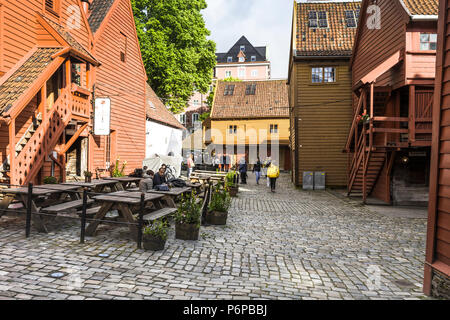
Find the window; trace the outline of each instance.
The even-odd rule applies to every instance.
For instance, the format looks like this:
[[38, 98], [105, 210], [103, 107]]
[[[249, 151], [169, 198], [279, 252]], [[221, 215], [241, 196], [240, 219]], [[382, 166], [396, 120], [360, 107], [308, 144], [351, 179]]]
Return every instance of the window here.
[[238, 76], [240, 78], [244, 78], [245, 76], [246, 69], [242, 67], [240, 69], [239, 67]]
[[243, 57], [239, 57], [239, 62], [245, 62], [245, 58]]
[[127, 39], [126, 35], [121, 32], [120, 33], [120, 41], [119, 46], [120, 56], [120, 60], [121, 62], [125, 62], [126, 61], [127, 43]]
[[420, 36], [420, 50], [436, 50], [437, 48], [437, 34], [423, 33], [421, 33]]
[[271, 124], [270, 127], [270, 132], [271, 134], [275, 134], [278, 133], [278, 125], [276, 124]]
[[60, 0], [45, 0], [45, 7], [46, 11], [47, 11], [53, 14], [54, 15], [59, 16], [59, 14]]
[[192, 116], [192, 122], [194, 123], [199, 121], [199, 113], [193, 113]]
[[200, 104], [199, 101], [200, 100], [194, 100], [194, 103], [193, 101], [194, 106], [198, 106]]
[[258, 70], [256, 69], [251, 71], [253, 72], [251, 73], [252, 77], [257, 77], [258, 75]]
[[186, 122], [186, 116], [185, 114], [181, 114], [180, 113], [179, 118], [180, 123], [185, 124]]
[[244, 94], [249, 95], [255, 95], [256, 88], [256, 84], [251, 84], [246, 86], [246, 93]]
[[236, 134], [237, 132], [237, 126], [235, 125], [230, 125], [229, 128], [229, 134]]
[[313, 67], [311, 73], [311, 79], [312, 83], [332, 83], [336, 82], [336, 71], [335, 67]]
[[352, 11], [348, 10], [350, 11], [345, 11], [346, 26], [349, 28], [355, 28], [357, 25], [357, 13], [354, 11]]
[[235, 85], [226, 85], [224, 93], [225, 96], [230, 95], [231, 97], [234, 93], [234, 91]]
[[227, 57], [227, 62], [233, 62], [233, 58], [230, 56]]
[[316, 28], [320, 27], [321, 28], [328, 28], [328, 24], [327, 13], [326, 11], [311, 11], [308, 13], [309, 27], [312, 28]]
[[230, 71], [226, 71], [225, 73], [225, 77], [228, 78], [230, 78], [232, 76], [232, 72]]
[[251, 56], [251, 61], [254, 62], [256, 61], [256, 56]]
[[240, 47], [240, 51], [245, 52], [245, 45], [241, 45]]

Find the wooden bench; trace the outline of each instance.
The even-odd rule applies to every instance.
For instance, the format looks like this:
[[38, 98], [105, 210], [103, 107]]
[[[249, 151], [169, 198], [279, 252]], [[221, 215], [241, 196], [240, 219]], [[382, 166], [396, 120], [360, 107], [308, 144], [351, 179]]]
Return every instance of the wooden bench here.
[[[89, 217], [91, 217], [98, 213], [98, 211], [99, 211], [101, 207], [100, 206], [96, 206], [98, 207], [87, 208], [86, 212], [86, 216]], [[82, 215], [82, 211], [81, 210], [77, 211], [77, 213], [80, 217]]]
[[[83, 201], [84, 200], [80, 199], [78, 200], [72, 201], [59, 204], [48, 207], [42, 209], [43, 212], [54, 213], [59, 213], [59, 212], [73, 209], [77, 209], [83, 206]], [[94, 203], [94, 200], [88, 198], [87, 203], [88, 205]]]
[[133, 187], [135, 188], [127, 188], [126, 191], [132, 192], [136, 192], [141, 190], [137, 187]]
[[164, 208], [160, 209], [151, 213], [147, 214], [144, 217], [143, 215], [143, 220], [147, 222], [152, 222], [158, 219], [169, 216], [176, 212], [177, 210], [177, 208]]

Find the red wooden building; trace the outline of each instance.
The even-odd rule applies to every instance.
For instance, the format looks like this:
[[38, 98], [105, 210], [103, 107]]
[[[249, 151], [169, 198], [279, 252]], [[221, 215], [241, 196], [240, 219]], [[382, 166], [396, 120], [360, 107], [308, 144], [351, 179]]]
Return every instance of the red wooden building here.
[[432, 111], [435, 71], [438, 0], [380, 0], [376, 2], [364, 0], [361, 7], [361, 13], [351, 61], [353, 98], [354, 102], [353, 122], [350, 130], [345, 148], [349, 155], [348, 194], [362, 195], [364, 201], [370, 195], [386, 202], [400, 205], [419, 204], [426, 204], [428, 200], [429, 169], [432, 126]]
[[424, 281], [424, 292], [429, 295], [450, 299], [450, 181], [450, 62], [448, 58], [450, 42], [450, 0], [441, 0], [439, 11], [438, 42], [436, 78], [435, 92], [433, 110], [433, 134], [431, 156], [430, 191], [429, 212]]
[[[84, 170], [106, 169], [117, 157], [128, 162], [127, 172], [142, 165], [145, 154], [145, 96], [146, 76], [141, 57], [130, 0], [16, 0], [12, 1], [0, 0], [0, 169], [2, 182], [8, 182], [12, 184], [39, 183], [47, 176], [54, 176], [64, 180], [67, 173], [80, 176]], [[111, 134], [107, 136], [94, 136], [92, 130], [93, 109], [92, 104], [94, 96], [111, 98]]]

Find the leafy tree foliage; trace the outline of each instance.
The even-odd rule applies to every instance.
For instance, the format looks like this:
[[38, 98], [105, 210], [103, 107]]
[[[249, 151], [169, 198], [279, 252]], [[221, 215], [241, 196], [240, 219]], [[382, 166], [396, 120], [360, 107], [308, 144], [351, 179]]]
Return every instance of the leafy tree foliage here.
[[206, 0], [131, 0], [142, 54], [150, 85], [161, 99], [176, 113], [182, 112], [190, 98], [195, 90], [206, 93], [211, 82], [216, 61], [215, 53], [216, 49], [215, 43], [207, 38], [211, 33], [206, 27], [201, 11], [207, 7]]

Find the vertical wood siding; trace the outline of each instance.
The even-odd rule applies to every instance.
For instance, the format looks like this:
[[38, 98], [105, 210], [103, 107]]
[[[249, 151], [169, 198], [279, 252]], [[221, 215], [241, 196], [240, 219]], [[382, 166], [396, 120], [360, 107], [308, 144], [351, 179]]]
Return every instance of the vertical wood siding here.
[[[326, 171], [327, 186], [347, 186], [347, 156], [343, 151], [351, 124], [352, 116], [352, 104], [351, 75], [349, 71], [348, 60], [322, 60], [324, 61], [296, 62], [296, 86], [297, 94], [295, 104], [295, 114], [298, 124], [298, 129], [295, 139], [296, 148], [298, 148], [297, 171], [299, 184], [302, 184], [303, 171]], [[311, 83], [311, 70], [312, 66], [336, 66], [337, 83], [317, 85]]]
[[[377, 4], [381, 9], [381, 29], [371, 29], [367, 28], [367, 13], [364, 17], [360, 31], [359, 40], [353, 62], [352, 71], [353, 69], [353, 86], [362, 78], [398, 51], [405, 48], [406, 42], [405, 32], [406, 28], [406, 23], [401, 12], [393, 0], [380, 0]], [[400, 63], [397, 67], [381, 76], [377, 81], [377, 86], [391, 85], [397, 87], [404, 85], [405, 79], [405, 68], [404, 63]]]
[[[139, 44], [135, 36], [135, 30], [134, 19], [130, 11], [130, 0], [120, 0], [120, 4], [115, 9], [100, 37], [95, 39], [95, 54], [102, 64], [96, 71], [96, 96], [111, 96], [111, 129], [116, 131], [116, 147], [115, 154], [120, 157], [120, 161], [128, 161], [127, 173], [135, 168], [142, 167], [142, 162], [145, 156], [145, 73], [142, 67]], [[105, 168], [105, 138], [96, 138], [93, 147], [93, 168]], [[122, 33], [127, 37], [127, 49], [125, 62], [120, 61], [120, 49], [117, 42]], [[117, 159], [113, 158], [112, 162]]]

